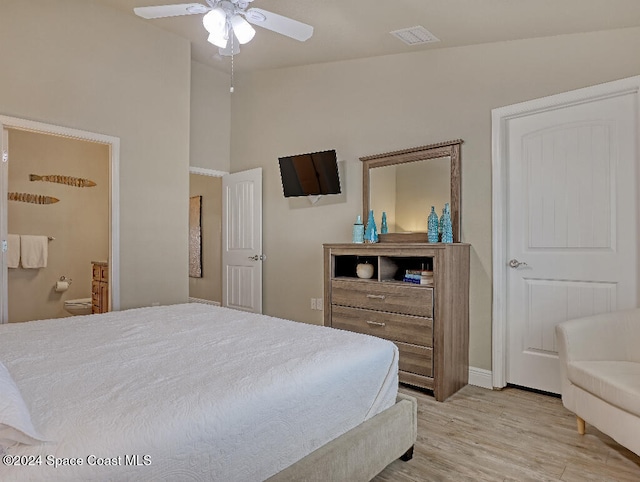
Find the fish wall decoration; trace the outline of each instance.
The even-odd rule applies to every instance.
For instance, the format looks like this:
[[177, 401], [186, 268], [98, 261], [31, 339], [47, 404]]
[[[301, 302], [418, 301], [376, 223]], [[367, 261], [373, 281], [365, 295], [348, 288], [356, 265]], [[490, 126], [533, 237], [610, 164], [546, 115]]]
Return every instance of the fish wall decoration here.
[[96, 183], [90, 180], [86, 179], [60, 175], [43, 175], [29, 174], [29, 181], [39, 181], [50, 182], [68, 185], [76, 187], [91, 187], [96, 186]]
[[54, 197], [42, 195], [35, 194], [12, 192], [8, 192], [8, 200], [13, 201], [23, 202], [37, 204], [51, 204], [59, 202], [59, 199]]

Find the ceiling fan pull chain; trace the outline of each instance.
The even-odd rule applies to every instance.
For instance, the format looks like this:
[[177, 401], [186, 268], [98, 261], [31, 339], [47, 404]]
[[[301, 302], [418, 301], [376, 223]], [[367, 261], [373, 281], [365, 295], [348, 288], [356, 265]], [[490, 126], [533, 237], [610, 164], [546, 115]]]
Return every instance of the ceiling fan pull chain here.
[[234, 42], [235, 36], [232, 31], [231, 36], [231, 80], [230, 93], [234, 93], [234, 52], [233, 54], [234, 48]]

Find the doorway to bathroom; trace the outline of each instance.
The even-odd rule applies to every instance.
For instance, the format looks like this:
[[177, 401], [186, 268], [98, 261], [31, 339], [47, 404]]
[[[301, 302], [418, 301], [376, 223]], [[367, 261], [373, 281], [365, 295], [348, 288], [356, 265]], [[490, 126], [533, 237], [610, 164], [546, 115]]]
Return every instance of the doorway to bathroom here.
[[[18, 239], [19, 246], [24, 244], [19, 263], [15, 264], [15, 251], [10, 259], [8, 251], [2, 256], [2, 280], [0, 292], [1, 322], [19, 322], [71, 316], [71, 311], [65, 308], [65, 302], [92, 299], [94, 263], [108, 268], [109, 287], [107, 301], [110, 309], [119, 309], [119, 284], [117, 240], [117, 186], [116, 179], [119, 144], [118, 139], [87, 132], [0, 116], [3, 136], [2, 142], [3, 164], [0, 176], [0, 228], [2, 240], [8, 240], [7, 248]], [[36, 242], [35, 265], [32, 259], [35, 253], [28, 251], [28, 244], [20, 243], [22, 236]]]

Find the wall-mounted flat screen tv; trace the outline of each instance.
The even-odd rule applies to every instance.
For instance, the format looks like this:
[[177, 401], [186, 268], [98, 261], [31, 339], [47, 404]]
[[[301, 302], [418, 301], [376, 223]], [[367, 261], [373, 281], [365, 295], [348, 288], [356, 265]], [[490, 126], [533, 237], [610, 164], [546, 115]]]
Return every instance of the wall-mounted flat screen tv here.
[[336, 153], [334, 149], [325, 151], [284, 157], [279, 157], [279, 163], [284, 195], [286, 197], [337, 194], [341, 192]]

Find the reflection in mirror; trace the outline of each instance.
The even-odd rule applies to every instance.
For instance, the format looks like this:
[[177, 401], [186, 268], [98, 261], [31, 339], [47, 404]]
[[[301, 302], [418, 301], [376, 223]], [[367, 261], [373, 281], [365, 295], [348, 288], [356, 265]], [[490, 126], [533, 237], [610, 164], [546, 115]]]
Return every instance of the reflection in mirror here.
[[445, 204], [449, 202], [453, 232], [453, 242], [460, 242], [460, 224], [461, 164], [460, 147], [463, 141], [459, 139], [418, 147], [359, 158], [363, 163], [363, 219], [367, 219], [370, 209], [373, 209], [377, 225], [381, 220], [382, 212], [386, 212], [389, 234], [380, 237], [380, 241], [393, 242], [426, 242], [427, 218], [433, 205], [439, 217]]
[[370, 195], [370, 209], [373, 209], [378, 223], [383, 211], [386, 212], [388, 228], [390, 233], [418, 232], [427, 232], [427, 219], [431, 206], [435, 206], [438, 217], [442, 214], [445, 203], [450, 203], [450, 157], [439, 158], [386, 166], [373, 169], [369, 172]]

